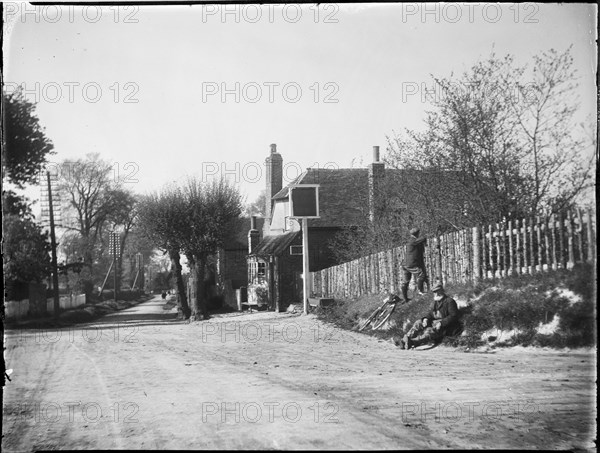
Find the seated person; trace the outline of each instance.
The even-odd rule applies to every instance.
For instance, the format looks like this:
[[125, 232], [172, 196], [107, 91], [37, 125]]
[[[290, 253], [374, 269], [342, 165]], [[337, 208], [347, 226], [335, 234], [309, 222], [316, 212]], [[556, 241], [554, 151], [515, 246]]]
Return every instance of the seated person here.
[[435, 335], [435, 331], [432, 327], [432, 321], [427, 317], [423, 317], [422, 319], [415, 321], [412, 327], [400, 342], [399, 346], [403, 349], [406, 349], [406, 344], [408, 343], [408, 339], [411, 339], [414, 345], [414, 341], [418, 341], [424, 338], [433, 338]]
[[417, 321], [411, 330], [405, 335], [400, 344], [401, 349], [408, 349], [425, 344], [440, 342], [444, 336], [456, 334], [460, 328], [458, 321], [458, 308], [456, 302], [446, 294], [441, 283], [437, 283], [432, 289], [434, 296], [434, 302], [427, 316], [422, 319]]

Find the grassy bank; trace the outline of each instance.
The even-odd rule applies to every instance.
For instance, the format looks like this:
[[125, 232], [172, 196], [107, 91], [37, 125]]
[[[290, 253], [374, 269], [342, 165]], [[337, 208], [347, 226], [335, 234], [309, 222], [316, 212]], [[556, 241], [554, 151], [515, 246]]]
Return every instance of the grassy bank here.
[[[443, 343], [452, 346], [472, 348], [487, 345], [492, 347], [503, 346], [541, 346], [557, 348], [570, 347], [588, 347], [596, 344], [596, 274], [591, 265], [577, 265], [574, 269], [553, 271], [541, 274], [516, 276], [479, 282], [478, 284], [447, 284], [446, 291], [458, 303], [463, 331], [460, 336], [444, 338]], [[360, 320], [365, 318], [382, 302], [383, 294], [348, 300], [337, 300], [334, 306], [318, 310], [317, 314], [321, 319], [346, 329], [356, 329]], [[434, 297], [430, 293], [423, 296], [416, 296], [407, 304], [397, 307], [389, 321], [378, 331], [368, 330], [364, 333], [386, 339], [403, 336], [410, 328], [413, 322], [427, 313]]]

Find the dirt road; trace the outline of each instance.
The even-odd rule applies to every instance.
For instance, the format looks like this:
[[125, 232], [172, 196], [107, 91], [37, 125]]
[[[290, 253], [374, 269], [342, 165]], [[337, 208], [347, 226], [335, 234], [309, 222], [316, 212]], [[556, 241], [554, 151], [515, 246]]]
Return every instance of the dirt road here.
[[550, 351], [513, 348], [489, 353], [466, 353], [442, 347], [426, 350], [401, 351], [391, 344], [362, 334], [336, 329], [322, 323], [312, 316], [260, 312], [224, 315], [202, 322], [190, 324], [175, 320], [175, 311], [163, 309], [164, 301], [158, 298], [90, 323], [66, 329], [7, 331], [5, 339], [7, 367], [15, 369], [4, 391], [2, 450], [7, 451], [29, 451], [39, 449], [206, 449], [373, 449], [496, 448], [593, 449], [596, 436], [595, 351]]

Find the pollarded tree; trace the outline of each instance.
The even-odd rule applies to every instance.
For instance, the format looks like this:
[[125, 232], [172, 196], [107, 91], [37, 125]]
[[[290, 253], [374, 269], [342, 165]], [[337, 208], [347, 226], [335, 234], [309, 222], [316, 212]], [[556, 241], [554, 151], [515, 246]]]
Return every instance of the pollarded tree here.
[[196, 286], [195, 297], [192, 303], [192, 319], [208, 318], [207, 301], [205, 295], [205, 273], [209, 257], [217, 253], [218, 249], [224, 245], [224, 241], [228, 233], [234, 226], [242, 211], [243, 198], [238, 189], [233, 186], [224, 179], [201, 182], [194, 178], [189, 178], [182, 190], [186, 204], [184, 229], [180, 230], [180, 242], [191, 266], [191, 274]]
[[182, 267], [180, 261], [180, 255], [182, 248], [181, 238], [183, 232], [187, 229], [189, 224], [186, 201], [180, 188], [173, 186], [165, 186], [161, 191], [146, 195], [139, 201], [137, 212], [137, 225], [140, 232], [153, 242], [156, 247], [167, 252], [171, 261], [172, 272], [174, 273], [178, 292], [178, 303], [181, 316], [188, 320], [191, 313], [187, 299], [187, 294], [182, 275]]

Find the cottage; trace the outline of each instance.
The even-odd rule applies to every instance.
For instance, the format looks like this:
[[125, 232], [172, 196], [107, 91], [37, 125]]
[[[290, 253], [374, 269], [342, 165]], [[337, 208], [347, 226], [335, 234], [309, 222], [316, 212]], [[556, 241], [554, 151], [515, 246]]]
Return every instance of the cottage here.
[[331, 250], [331, 240], [344, 228], [362, 223], [365, 212], [365, 201], [371, 199], [367, 204], [372, 217], [377, 209], [372, 196], [385, 170], [384, 164], [379, 161], [379, 147], [374, 147], [374, 162], [366, 169], [337, 169], [309, 168], [287, 186], [282, 188], [282, 177], [283, 159], [272, 143], [270, 155], [266, 158], [266, 217], [263, 225], [262, 240], [258, 240], [260, 231], [252, 228], [249, 234], [248, 277], [249, 298], [275, 311], [284, 310], [289, 303], [302, 301], [302, 258], [301, 254], [302, 238], [299, 221], [289, 217], [289, 187], [298, 184], [319, 184], [320, 219], [308, 219], [309, 268], [311, 272], [339, 264]]

